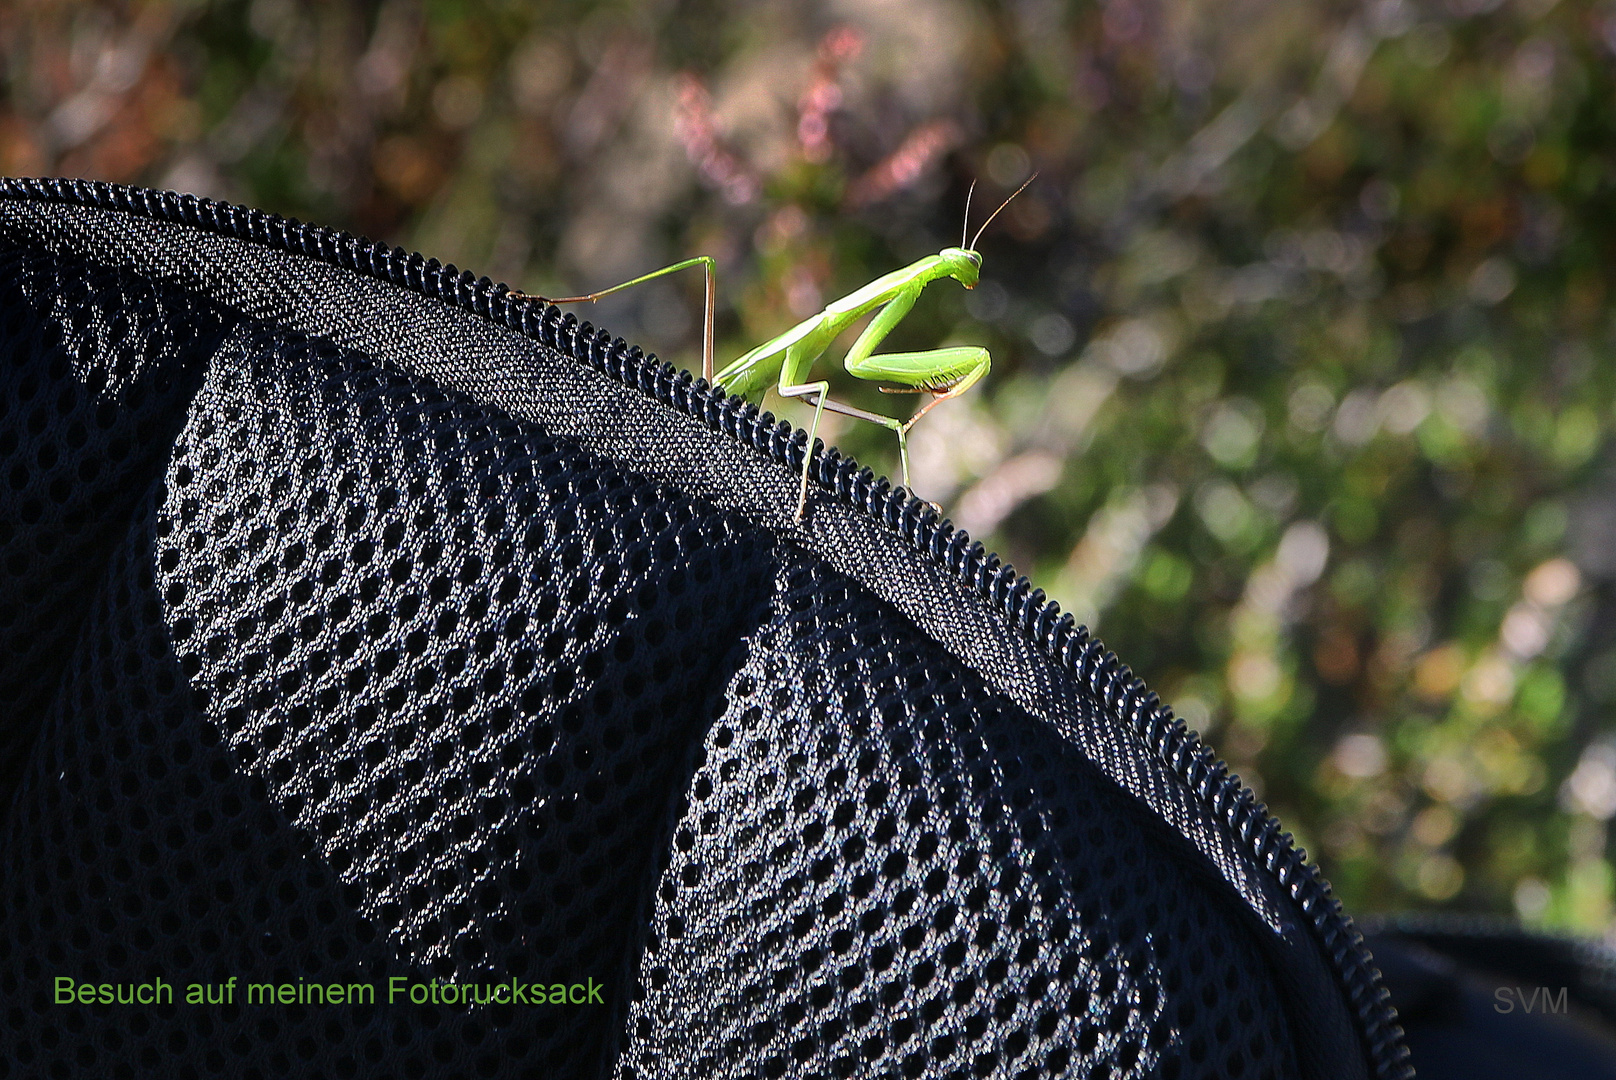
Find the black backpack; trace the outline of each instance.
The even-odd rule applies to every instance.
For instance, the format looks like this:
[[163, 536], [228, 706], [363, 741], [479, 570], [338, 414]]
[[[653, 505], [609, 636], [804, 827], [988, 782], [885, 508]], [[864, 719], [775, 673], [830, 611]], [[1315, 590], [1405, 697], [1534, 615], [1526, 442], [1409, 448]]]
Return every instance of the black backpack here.
[[563, 312], [452, 267], [344, 234], [189, 196], [79, 181], [0, 181], [0, 807], [1, 1076], [774, 1077], [1402, 1078], [1412, 1075], [1392, 1009], [1359, 933], [1279, 824], [1125, 666], [1016, 574], [918, 501], [832, 451], [814, 450], [807, 518], [793, 523], [804, 436]]

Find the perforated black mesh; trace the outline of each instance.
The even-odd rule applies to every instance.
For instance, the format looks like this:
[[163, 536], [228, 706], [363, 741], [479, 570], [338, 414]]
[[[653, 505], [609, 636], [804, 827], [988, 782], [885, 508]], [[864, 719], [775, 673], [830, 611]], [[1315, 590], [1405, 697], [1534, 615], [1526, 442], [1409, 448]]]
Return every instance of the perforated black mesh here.
[[220, 332], [221, 320], [211, 307], [184, 290], [160, 286], [133, 273], [0, 248], [0, 281], [8, 299], [0, 305], [0, 328], [5, 344], [0, 366], [0, 592], [0, 714], [13, 720], [0, 725], [0, 793], [9, 790], [32, 732], [23, 719], [46, 709], [77, 624], [63, 613], [84, 610], [91, 601], [110, 547], [127, 527], [130, 508], [169, 452], [174, 430]]
[[777, 602], [711, 731], [661, 886], [633, 1019], [634, 1040], [620, 1074], [665, 1076], [664, 1061], [685, 1059], [694, 1074], [746, 1076], [1159, 1076], [1281, 1077], [1297, 1075], [1290, 1032], [1262, 961], [1225, 900], [1183, 870], [1184, 854], [1142, 824], [1138, 809], [1048, 729], [1002, 698], [857, 586], [816, 565], [783, 567]]
[[[1362, 1077], [1362, 1061], [1318, 1053], [1319, 1014], [1352, 1024], [1334, 990], [1300, 1003], [1285, 945], [1202, 851], [872, 590], [779, 534], [400, 365], [232, 306], [203, 283], [161, 283], [11, 237], [0, 321], [0, 414], [4, 732], [14, 757], [0, 846], [0, 1076], [491, 1076]], [[50, 999], [55, 975], [91, 982], [438, 980], [584, 981], [603, 987], [600, 1006], [60, 1007]]]

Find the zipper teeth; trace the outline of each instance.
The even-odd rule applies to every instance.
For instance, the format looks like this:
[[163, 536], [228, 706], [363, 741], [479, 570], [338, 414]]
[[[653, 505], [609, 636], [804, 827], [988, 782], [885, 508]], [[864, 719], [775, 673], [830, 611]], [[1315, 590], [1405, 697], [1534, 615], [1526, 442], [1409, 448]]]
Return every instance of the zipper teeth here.
[[[1362, 1042], [1375, 1080], [1412, 1080], [1414, 1073], [1389, 995], [1363, 946], [1363, 939], [1318, 870], [1255, 797], [1129, 668], [1027, 580], [922, 502], [832, 448], [816, 454], [809, 474], [837, 498], [881, 521], [991, 601], [1111, 711], [1131, 724], [1147, 743], [1240, 839], [1250, 855], [1282, 884], [1308, 920], [1359, 1023]], [[540, 341], [796, 469], [802, 469], [807, 434], [739, 399], [718, 393], [704, 382], [554, 306], [511, 296], [507, 286], [408, 251], [342, 232], [195, 196], [85, 180], [0, 178], [0, 198], [73, 204], [120, 210], [159, 220], [184, 224], [314, 258], [452, 303]]]

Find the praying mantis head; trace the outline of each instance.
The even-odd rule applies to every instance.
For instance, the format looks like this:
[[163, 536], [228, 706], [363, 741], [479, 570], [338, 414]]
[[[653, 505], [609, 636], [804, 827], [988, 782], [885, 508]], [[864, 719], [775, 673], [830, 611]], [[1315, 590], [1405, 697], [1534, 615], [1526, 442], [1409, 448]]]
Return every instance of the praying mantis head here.
[[1037, 177], [1035, 172], [993, 212], [967, 244], [965, 238], [968, 227], [969, 201], [974, 188], [974, 180], [967, 196], [966, 222], [962, 229], [962, 243], [960, 247], [949, 247], [942, 250], [939, 254], [948, 275], [959, 281], [968, 289], [974, 288], [979, 279], [982, 257], [975, 249], [976, 242], [994, 218]]
[[974, 288], [977, 283], [982, 259], [979, 253], [974, 250], [956, 247], [949, 247], [942, 250], [939, 254], [944, 263], [948, 275], [959, 281], [968, 289]]

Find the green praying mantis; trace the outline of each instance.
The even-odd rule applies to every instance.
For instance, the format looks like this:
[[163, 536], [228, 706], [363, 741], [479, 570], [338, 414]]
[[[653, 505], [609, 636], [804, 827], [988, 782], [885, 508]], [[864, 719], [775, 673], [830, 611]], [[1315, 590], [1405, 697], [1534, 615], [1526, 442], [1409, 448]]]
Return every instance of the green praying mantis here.
[[[988, 350], [979, 346], [960, 346], [913, 352], [876, 354], [874, 350], [910, 311], [928, 284], [951, 277], [970, 290], [977, 284], [982, 260], [974, 245], [994, 218], [1037, 177], [1033, 174], [997, 208], [967, 244], [969, 192], [961, 246], [948, 248], [887, 274], [827, 305], [823, 310], [739, 357], [714, 374], [714, 307], [716, 292], [716, 263], [710, 256], [696, 256], [589, 295], [541, 299], [556, 304], [594, 301], [621, 290], [696, 266], [703, 266], [705, 281], [703, 373], [708, 382], [757, 405], [772, 385], [782, 397], [805, 399], [813, 408], [794, 521], [800, 524], [805, 514], [810, 464], [821, 418], [826, 410], [887, 428], [897, 435], [904, 486], [910, 487], [907, 435], [916, 423], [940, 402], [959, 396], [987, 374], [992, 364]], [[862, 317], [880, 309], [847, 352], [843, 362], [847, 372], [860, 379], [877, 382], [882, 393], [931, 393], [932, 399], [904, 421], [830, 399], [828, 381], [808, 379], [814, 364], [823, 356], [837, 336]]]

